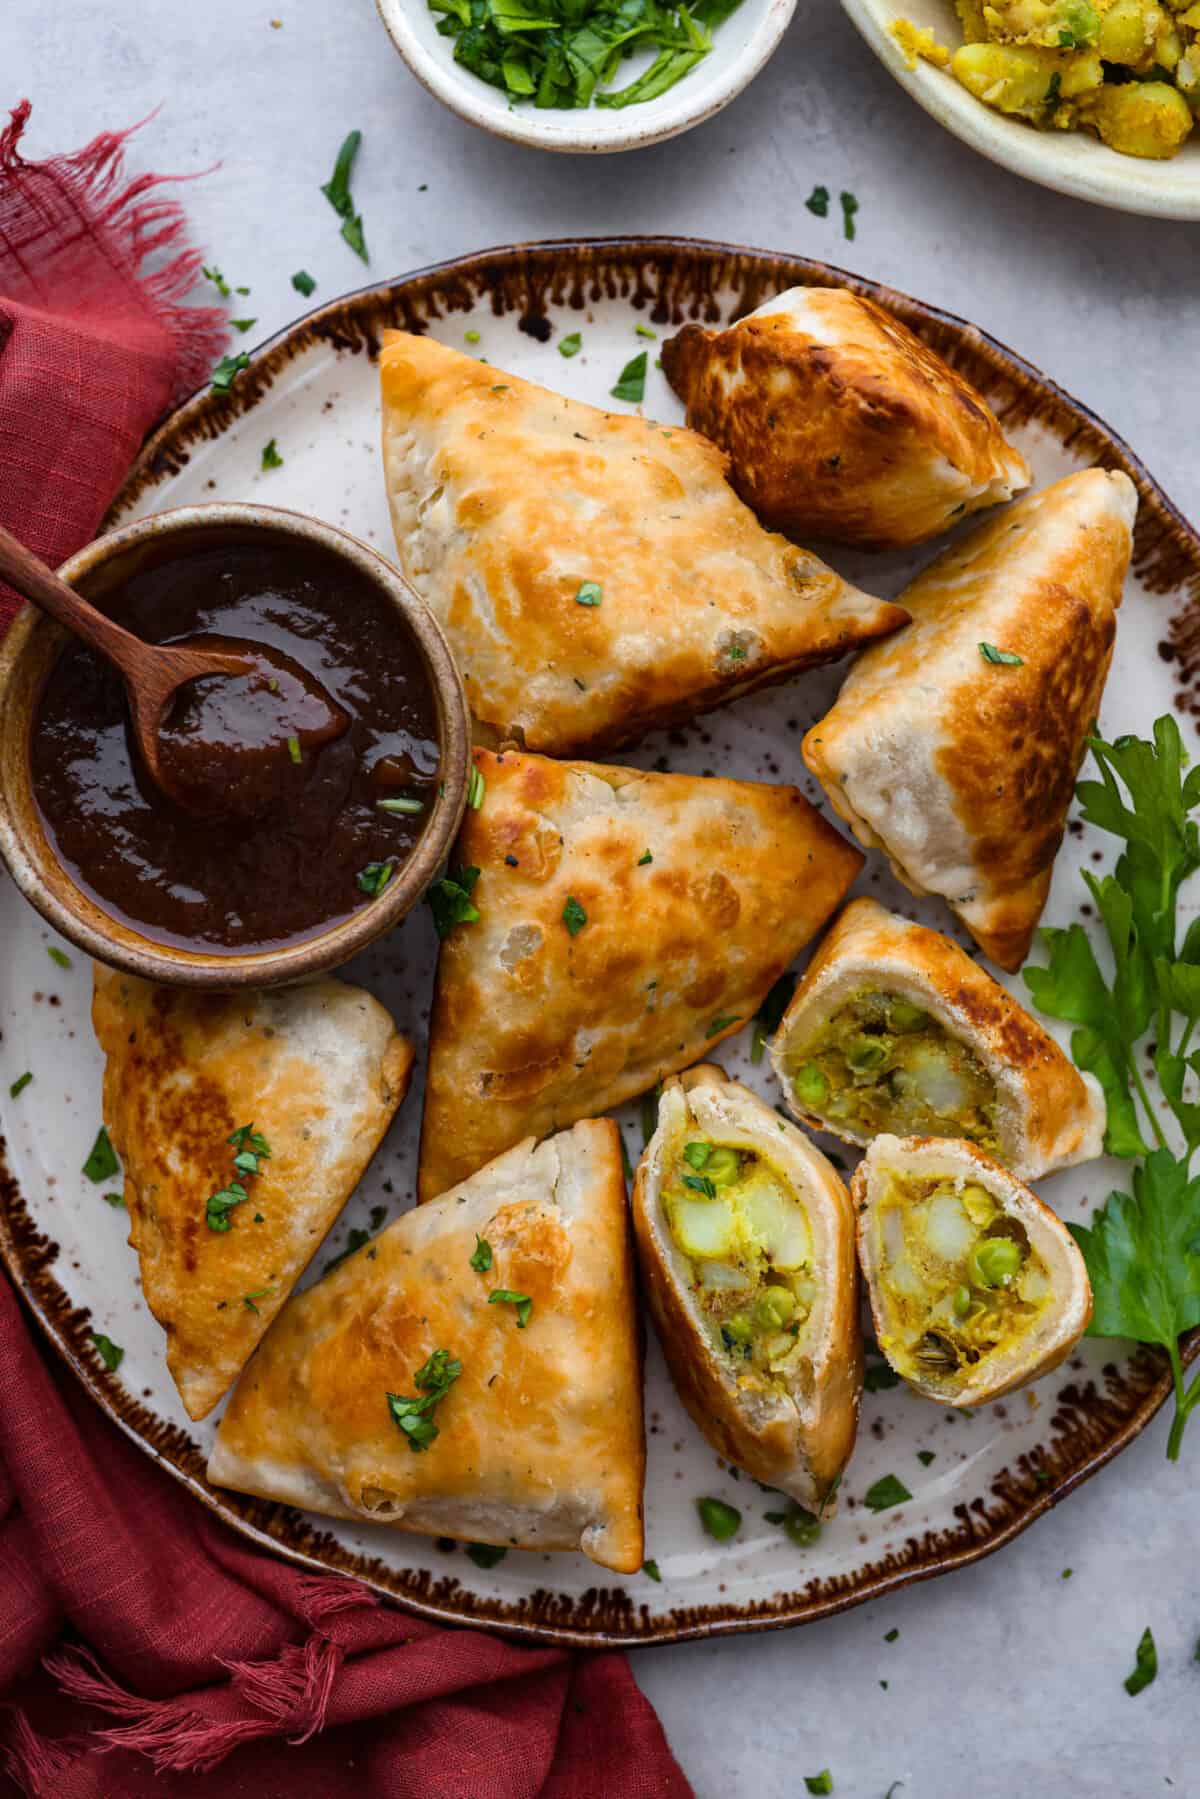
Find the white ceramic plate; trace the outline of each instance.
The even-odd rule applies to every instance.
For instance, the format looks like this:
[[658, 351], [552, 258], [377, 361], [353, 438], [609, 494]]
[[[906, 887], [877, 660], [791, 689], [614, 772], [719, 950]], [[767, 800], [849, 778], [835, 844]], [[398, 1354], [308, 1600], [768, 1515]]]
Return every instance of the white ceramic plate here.
[[910, 71], [889, 27], [899, 18], [933, 28], [938, 40], [954, 49], [962, 40], [952, 0], [841, 0], [844, 9], [885, 66], [928, 113], [960, 139], [990, 159], [1043, 186], [1117, 210], [1177, 220], [1200, 220], [1200, 130], [1195, 132], [1176, 157], [1168, 161], [1151, 161], [1118, 154], [1087, 132], [1043, 131], [1001, 114], [977, 100], [948, 73], [922, 61]]
[[[735, 13], [713, 31], [713, 49], [688, 75], [656, 99], [622, 108], [539, 109], [528, 103], [514, 104], [507, 95], [455, 61], [453, 40], [438, 34], [438, 19], [424, 0], [376, 0], [387, 33], [414, 74], [434, 96], [467, 121], [510, 140], [558, 152], [601, 153], [641, 148], [679, 134], [715, 115], [747, 86], [774, 52], [795, 10], [796, 0], [743, 0]], [[622, 87], [642, 74], [654, 59], [651, 52], [640, 52], [622, 66], [617, 85]]]
[[[1126, 1443], [1160, 1404], [1168, 1386], [1158, 1359], [1094, 1340], [1039, 1386], [967, 1416], [918, 1400], [901, 1387], [868, 1393], [838, 1517], [803, 1551], [763, 1516], [781, 1503], [719, 1462], [678, 1405], [651, 1337], [646, 1378], [649, 1449], [647, 1548], [663, 1578], [605, 1576], [583, 1557], [514, 1553], [489, 1572], [422, 1536], [307, 1517], [206, 1487], [202, 1471], [217, 1419], [190, 1423], [164, 1367], [163, 1336], [142, 1301], [124, 1214], [79, 1172], [100, 1124], [101, 1059], [89, 1026], [90, 970], [76, 953], [65, 970], [49, 958], [50, 932], [7, 880], [0, 880], [0, 1083], [11, 1180], [0, 1205], [0, 1247], [41, 1321], [99, 1401], [149, 1451], [238, 1528], [310, 1564], [347, 1569], [436, 1617], [484, 1620], [546, 1640], [652, 1641], [805, 1620], [969, 1560], [1007, 1540]], [[389, 553], [392, 539], [380, 469], [377, 379], [372, 354], [385, 323], [417, 325], [506, 369], [602, 404], [627, 359], [647, 348], [646, 413], [676, 421], [681, 412], [635, 323], [660, 333], [688, 317], [725, 317], [796, 281], [852, 281], [822, 266], [708, 245], [654, 241], [502, 250], [333, 303], [262, 348], [228, 400], [198, 395], [153, 439], [112, 516], [120, 520], [170, 506], [230, 498], [291, 506], [344, 526]], [[856, 282], [879, 296], [987, 390], [1043, 482], [1097, 460], [1129, 469], [1143, 492], [1137, 575], [1130, 580], [1102, 722], [1109, 733], [1141, 730], [1174, 700], [1175, 675], [1156, 651], [1200, 566], [1200, 545], [1117, 439], [1024, 364], [958, 321]], [[831, 702], [841, 674], [826, 669], [648, 741], [626, 759], [641, 766], [796, 782], [818, 798], [799, 758], [800, 732]], [[424, 1043], [436, 939], [421, 908], [347, 972], [379, 994], [405, 1032]], [[385, 1144], [314, 1265], [317, 1272], [378, 1204], [392, 1217], [412, 1203], [421, 1097], [419, 1080]], [[1066, 1218], [1081, 1218], [1105, 1196], [1119, 1168], [1097, 1165], [1044, 1182], [1042, 1193]], [[1046, 919], [1062, 925], [1077, 915], [1080, 870], [1106, 843], [1073, 829], [1062, 853]], [[923, 556], [836, 558], [865, 584], [893, 593]], [[744, 1514], [736, 1540], [720, 1546], [702, 1532], [694, 1502], [702, 1494], [726, 1499]], [[749, 1031], [719, 1050], [725, 1068], [774, 1102], [778, 1097], [766, 1066], [749, 1063]], [[876, 1515], [862, 1503], [871, 1484], [890, 1472], [906, 1485], [912, 1500]], [[908, 912], [913, 905], [873, 860], [859, 887]], [[107, 1374], [89, 1343], [95, 1329], [125, 1348], [119, 1372]], [[642, 1148], [636, 1105], [618, 1114], [632, 1160]], [[564, 360], [555, 342], [581, 331], [583, 353]], [[261, 450], [275, 439], [284, 467], [263, 473]], [[8, 1085], [27, 1069], [35, 1080], [11, 1103]], [[948, 915], [931, 905], [920, 915], [946, 930]]]

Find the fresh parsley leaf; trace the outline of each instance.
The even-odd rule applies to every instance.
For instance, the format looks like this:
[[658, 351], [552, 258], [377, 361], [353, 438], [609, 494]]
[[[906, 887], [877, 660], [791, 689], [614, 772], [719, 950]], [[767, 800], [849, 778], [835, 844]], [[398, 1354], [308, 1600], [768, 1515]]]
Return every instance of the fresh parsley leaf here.
[[763, 1514], [766, 1521], [781, 1526], [789, 1540], [798, 1547], [809, 1548], [819, 1540], [822, 1527], [818, 1517], [792, 1501], [786, 1511], [772, 1511]]
[[582, 347], [582, 336], [578, 331], [560, 339], [557, 347], [560, 355], [568, 359], [573, 357], [579, 353]]
[[692, 1168], [698, 1172], [704, 1168], [712, 1153], [713, 1145], [706, 1141], [691, 1141], [684, 1145], [682, 1153], [683, 1158]]
[[47, 954], [58, 966], [64, 969], [70, 969], [72, 965], [70, 956], [56, 945], [47, 945]]
[[577, 604], [589, 607], [597, 607], [601, 605], [602, 599], [602, 589], [600, 585], [593, 581], [588, 580], [581, 583], [574, 597]]
[[508, 1551], [505, 1547], [478, 1543], [466, 1543], [465, 1550], [467, 1557], [477, 1566], [482, 1569], [490, 1569], [504, 1559]]
[[10, 1098], [15, 1099], [32, 1082], [34, 1077], [31, 1071], [25, 1071], [12, 1082], [9, 1088]]
[[478, 811], [482, 808], [486, 792], [486, 786], [485, 781], [478, 767], [472, 764], [468, 780], [467, 791], [467, 805], [471, 810]]
[[102, 1125], [97, 1135], [92, 1148], [82, 1168], [83, 1174], [92, 1182], [98, 1184], [109, 1179], [119, 1171], [119, 1164], [106, 1130]]
[[232, 290], [219, 269], [214, 265], [213, 267], [203, 266], [201, 271], [204, 277], [210, 281], [217, 289], [222, 298], [230, 297]]
[[816, 185], [805, 203], [808, 210], [818, 217], [824, 218], [828, 216], [830, 198], [829, 191], [824, 185]]
[[707, 1199], [712, 1199], [716, 1197], [716, 1187], [712, 1179], [704, 1175], [686, 1174], [681, 1176], [682, 1184], [687, 1188], [697, 1192]]
[[1021, 656], [1009, 651], [1000, 649], [990, 643], [981, 641], [978, 645], [979, 652], [984, 660], [991, 664], [1010, 666], [1024, 666], [1024, 660]]
[[628, 362], [622, 370], [617, 382], [611, 390], [612, 397], [635, 404], [643, 402], [648, 360], [648, 353], [643, 351]]
[[493, 1264], [493, 1252], [489, 1241], [477, 1234], [476, 1239], [476, 1247], [469, 1260], [470, 1268], [479, 1273], [489, 1272]]
[[438, 1347], [414, 1375], [414, 1383], [421, 1397], [398, 1396], [388, 1391], [386, 1398], [390, 1414], [407, 1439], [411, 1450], [415, 1452], [426, 1450], [440, 1433], [432, 1415], [463, 1372], [461, 1362], [451, 1357], [450, 1352]]
[[256, 1301], [262, 1298], [271, 1296], [278, 1290], [273, 1285], [242, 1296], [242, 1302], [245, 1307], [258, 1317], [259, 1313]]
[[789, 972], [778, 978], [770, 989], [755, 1015], [751, 1052], [751, 1061], [756, 1064], [762, 1061], [767, 1038], [775, 1033], [792, 998], [798, 978], [797, 974]]
[[827, 1767], [814, 1776], [804, 1776], [805, 1785], [808, 1792], [815, 1795], [828, 1795], [834, 1791], [833, 1778], [830, 1771]]
[[395, 857], [383, 861], [371, 862], [358, 872], [356, 879], [359, 889], [371, 897], [377, 897], [382, 894], [390, 882], [396, 870], [397, 864]]
[[648, 847], [637, 861], [637, 866], [640, 867], [652, 864], [654, 859], [651, 852]]
[[257, 318], [233, 318], [230, 322], [240, 332], [245, 333], [257, 323]]
[[583, 906], [573, 895], [569, 895], [565, 903], [561, 916], [569, 934], [572, 938], [578, 935], [588, 921], [587, 914]]
[[263, 448], [261, 456], [261, 466], [264, 471], [278, 468], [284, 466], [284, 460], [278, 451], [276, 439], [272, 438]]
[[931, 1465], [936, 1458], [935, 1452], [924, 1450], [918, 1450], [916, 1453], [917, 1458], [923, 1466], [927, 1467]]
[[720, 1543], [734, 1538], [741, 1525], [743, 1515], [736, 1508], [717, 1498], [700, 1497], [695, 1502], [702, 1526], [709, 1535]]
[[840, 195], [840, 202], [843, 214], [843, 228], [845, 240], [854, 240], [856, 236], [855, 216], [859, 209], [859, 202], [853, 193], [843, 190]]
[[864, 1502], [869, 1509], [878, 1512], [911, 1500], [912, 1494], [894, 1474], [889, 1474], [874, 1482], [864, 1496]]
[[226, 392], [230, 389], [237, 374], [242, 370], [249, 366], [249, 356], [243, 352], [232, 355], [224, 355], [214, 369], [211, 378], [211, 389], [215, 392]]
[[736, 1015], [718, 1015], [711, 1020], [705, 1032], [705, 1039], [710, 1039], [731, 1026], [740, 1022]]
[[642, 1571], [653, 1581], [661, 1583], [662, 1577], [656, 1560], [649, 1558], [643, 1563]]
[[123, 1347], [116, 1344], [104, 1333], [91, 1332], [91, 1340], [108, 1371], [115, 1372], [122, 1360], [125, 1352]]
[[247, 1189], [239, 1181], [230, 1181], [227, 1186], [210, 1195], [206, 1203], [205, 1219], [209, 1229], [215, 1232], [226, 1233], [231, 1229], [231, 1213], [235, 1207], [245, 1202], [248, 1197]]
[[459, 924], [478, 921], [480, 914], [470, 898], [480, 874], [479, 867], [458, 867], [449, 875], [434, 883], [426, 896], [439, 940], [445, 940]]
[[640, 323], [635, 323], [634, 330], [636, 335], [645, 339], [656, 340], [657, 334], [654, 330], [645, 326]]
[[488, 1296], [488, 1304], [511, 1304], [516, 1308], [517, 1328], [522, 1330], [526, 1328], [533, 1308], [533, 1301], [531, 1297], [508, 1289], [495, 1289]]
[[352, 170], [362, 139], [361, 131], [353, 130], [347, 136], [340, 147], [332, 176], [320, 189], [343, 221], [341, 235], [347, 243], [364, 262], [369, 261], [365, 243], [361, 216], [355, 213], [349, 184]]
[[898, 1628], [894, 1627], [884, 1634], [883, 1640], [889, 1644], [895, 1642], [900, 1637], [900, 1632]]
[[236, 1151], [243, 1151], [248, 1145], [255, 1155], [262, 1159], [270, 1159], [272, 1153], [269, 1145], [263, 1134], [255, 1129], [253, 1122], [249, 1124], [237, 1127], [225, 1141]]
[[1124, 1683], [1126, 1692], [1131, 1696], [1138, 1695], [1155, 1680], [1158, 1672], [1157, 1650], [1151, 1629], [1147, 1627], [1138, 1643], [1135, 1659], [1135, 1667]]
[[111, 1207], [115, 1209], [124, 1206], [124, 1199], [123, 1194], [114, 1191], [106, 1192], [102, 1195], [103, 1200]]
[[298, 270], [291, 277], [291, 284], [295, 290], [307, 297], [314, 292], [317, 284], [313, 277], [305, 270]]

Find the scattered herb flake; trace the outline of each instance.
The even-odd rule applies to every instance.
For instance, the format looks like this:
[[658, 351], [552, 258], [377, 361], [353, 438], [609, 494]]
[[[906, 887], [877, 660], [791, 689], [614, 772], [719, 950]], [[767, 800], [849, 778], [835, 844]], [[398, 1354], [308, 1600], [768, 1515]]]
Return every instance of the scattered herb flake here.
[[125, 1352], [123, 1347], [116, 1344], [104, 1333], [91, 1332], [91, 1340], [108, 1371], [115, 1372], [122, 1360]]
[[904, 1503], [912, 1498], [911, 1493], [895, 1475], [889, 1473], [872, 1484], [864, 1496], [864, 1503], [872, 1510], [877, 1512]]
[[251, 329], [257, 322], [257, 318], [234, 318], [229, 322], [239, 331], [244, 333]]
[[635, 334], [645, 339], [656, 340], [657, 336], [656, 331], [645, 326], [640, 323], [636, 323], [634, 327]]
[[998, 648], [991, 643], [981, 641], [978, 646], [979, 651], [984, 660], [990, 664], [1009, 666], [1024, 666], [1024, 659], [1018, 654]]
[[512, 1304], [516, 1310], [518, 1329], [526, 1329], [534, 1305], [531, 1297], [509, 1289], [494, 1289], [488, 1296], [488, 1304]]
[[578, 354], [582, 347], [582, 335], [578, 331], [561, 338], [557, 347], [560, 355], [565, 358], [571, 358]]
[[476, 1233], [476, 1247], [469, 1260], [469, 1265], [475, 1272], [482, 1273], [489, 1272], [493, 1264], [493, 1252], [489, 1241]]
[[395, 857], [382, 861], [369, 863], [357, 874], [356, 881], [360, 890], [372, 897], [377, 897], [382, 894], [390, 882], [396, 870], [397, 864]]
[[302, 269], [295, 272], [291, 277], [291, 284], [295, 290], [307, 297], [314, 292], [317, 284], [315, 280], [307, 271]]
[[623, 369], [616, 384], [611, 390], [612, 397], [635, 404], [643, 402], [648, 359], [648, 353], [643, 351], [628, 362]]
[[590, 580], [581, 583], [574, 597], [577, 604], [589, 607], [599, 607], [602, 601], [602, 588], [598, 583]]
[[109, 1191], [102, 1195], [103, 1200], [111, 1207], [116, 1208], [123, 1207], [124, 1203], [123, 1194], [113, 1191]]
[[47, 954], [54, 963], [64, 969], [69, 969], [73, 966], [69, 955], [56, 945], [47, 945]]
[[88, 1157], [83, 1165], [82, 1172], [92, 1182], [98, 1184], [108, 1180], [119, 1171], [119, 1163], [105, 1128], [101, 1126]]
[[653, 856], [649, 848], [647, 848], [637, 862], [638, 867], [649, 865], [653, 862]]
[[271, 470], [284, 466], [284, 460], [278, 451], [276, 439], [272, 438], [263, 448], [261, 458], [261, 466], [263, 470]]
[[290, 758], [294, 764], [299, 765], [302, 761], [302, 750], [298, 736], [290, 735], [287, 739], [287, 747]]
[[320, 189], [343, 221], [341, 235], [349, 246], [365, 262], [369, 261], [364, 239], [362, 217], [355, 213], [349, 183], [354, 162], [362, 140], [362, 133], [354, 129], [347, 136], [340, 147], [331, 179]]
[[222, 298], [229, 298], [232, 290], [219, 269], [214, 264], [213, 268], [202, 266], [202, 273], [217, 289]]
[[228, 355], [223, 356], [212, 372], [211, 387], [213, 392], [225, 392], [230, 389], [237, 374], [242, 370], [249, 366], [249, 357], [244, 351], [232, 356]]
[[1124, 1683], [1126, 1692], [1131, 1696], [1138, 1695], [1155, 1680], [1158, 1672], [1158, 1663], [1156, 1647], [1151, 1629], [1146, 1627], [1136, 1649], [1135, 1667]]
[[829, 1769], [825, 1768], [815, 1775], [804, 1777], [806, 1789], [810, 1794], [821, 1795], [831, 1794], [834, 1790], [833, 1778]]
[[643, 1564], [643, 1572], [651, 1579], [656, 1582], [661, 1582], [662, 1578], [657, 1561], [649, 1557]]
[[34, 1077], [32, 1071], [25, 1071], [11, 1083], [9, 1090], [11, 1099], [16, 1099], [32, 1081]]
[[490, 1569], [503, 1560], [508, 1552], [505, 1547], [478, 1543], [466, 1543], [465, 1554], [477, 1566], [482, 1569]]
[[569, 895], [565, 903], [561, 917], [571, 938], [575, 938], [588, 922], [586, 910], [573, 895]]
[[843, 190], [839, 196], [843, 214], [843, 228], [845, 240], [854, 240], [856, 236], [855, 216], [859, 209], [859, 202], [853, 193]]
[[376, 808], [392, 814], [403, 815], [418, 815], [424, 810], [424, 802], [414, 797], [396, 797], [376, 801]]
[[209, 1229], [219, 1233], [227, 1233], [231, 1228], [231, 1212], [248, 1198], [248, 1191], [240, 1181], [230, 1181], [226, 1186], [209, 1196], [205, 1209], [205, 1219]]
[[885, 1633], [883, 1640], [889, 1643], [895, 1642], [899, 1638], [900, 1632], [898, 1628], [893, 1628]]
[[741, 1526], [742, 1514], [736, 1508], [717, 1498], [700, 1497], [695, 1502], [701, 1523], [705, 1531], [716, 1540], [723, 1542], [733, 1538]]
[[936, 1453], [928, 1450], [918, 1450], [916, 1453], [917, 1458], [923, 1466], [928, 1467], [933, 1463], [936, 1458]]
[[718, 1015], [712, 1019], [705, 1031], [705, 1039], [710, 1039], [730, 1027], [740, 1022], [736, 1015]]
[[472, 902], [471, 895], [480, 874], [479, 867], [458, 867], [450, 874], [433, 884], [426, 896], [439, 940], [446, 939], [459, 924], [477, 921], [481, 915]]
[[828, 216], [830, 197], [828, 188], [822, 185], [816, 185], [805, 202], [808, 210], [818, 217], [824, 218]]
[[259, 1312], [256, 1302], [262, 1298], [271, 1296], [278, 1290], [273, 1285], [242, 1296], [242, 1302], [245, 1307], [257, 1316]]
[[485, 780], [478, 767], [472, 764], [468, 780], [467, 791], [467, 805], [471, 810], [478, 811], [483, 807], [486, 790]]
[[462, 1365], [443, 1348], [437, 1348], [414, 1376], [414, 1383], [422, 1397], [404, 1397], [388, 1392], [386, 1398], [390, 1414], [407, 1439], [411, 1450], [415, 1452], [426, 1450], [439, 1434], [439, 1428], [433, 1421], [433, 1413], [462, 1373]]

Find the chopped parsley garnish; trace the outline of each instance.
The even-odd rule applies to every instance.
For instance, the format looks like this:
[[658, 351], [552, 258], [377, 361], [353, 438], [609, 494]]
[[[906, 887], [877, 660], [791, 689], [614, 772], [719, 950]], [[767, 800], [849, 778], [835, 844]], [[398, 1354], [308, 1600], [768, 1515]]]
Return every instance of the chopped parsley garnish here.
[[[539, 108], [584, 108], [593, 103], [613, 109], [647, 101], [665, 93], [702, 61], [712, 47], [712, 31], [734, 12], [740, 0], [698, 0], [690, 6], [679, 0], [536, 0], [429, 0], [430, 10], [439, 15], [437, 32], [454, 40], [454, 60], [506, 94], [511, 104], [529, 100]], [[648, 67], [622, 88], [611, 87], [625, 58], [647, 48], [658, 52]]]
[[1044, 99], [1045, 106], [1056, 108], [1059, 103], [1061, 95], [1061, 74], [1056, 70], [1050, 78]]
[[612, 397], [635, 404], [643, 402], [648, 359], [648, 353], [643, 351], [628, 362], [623, 369], [616, 384], [611, 390]]
[[820, 1538], [822, 1526], [818, 1517], [793, 1502], [786, 1511], [772, 1511], [764, 1513], [765, 1521], [782, 1526], [790, 1541], [800, 1547], [810, 1547]]
[[816, 185], [805, 203], [808, 210], [818, 217], [824, 218], [828, 216], [830, 198], [829, 191], [824, 185]]
[[750, 1056], [754, 1064], [761, 1062], [768, 1036], [775, 1034], [792, 998], [798, 978], [795, 973], [784, 973], [771, 987], [755, 1015]]
[[708, 1161], [712, 1153], [712, 1145], [705, 1141], [690, 1141], [684, 1147], [682, 1152], [683, 1158], [694, 1169], [698, 1171], [702, 1170]]
[[11, 1099], [16, 1099], [32, 1081], [34, 1077], [31, 1071], [25, 1071], [11, 1083], [9, 1090]]
[[662, 1577], [656, 1560], [649, 1558], [643, 1564], [642, 1571], [653, 1581], [661, 1583]]
[[878, 1480], [869, 1488], [864, 1496], [864, 1502], [869, 1509], [878, 1512], [906, 1502], [912, 1498], [911, 1493], [894, 1474], [888, 1474]]
[[884, 1634], [883, 1640], [889, 1644], [894, 1642], [899, 1639], [900, 1632], [898, 1628], [894, 1627]]
[[1136, 1649], [1134, 1669], [1124, 1682], [1126, 1692], [1131, 1696], [1136, 1696], [1155, 1681], [1158, 1671], [1158, 1663], [1156, 1647], [1151, 1629], [1146, 1627]]
[[225, 392], [230, 389], [237, 374], [242, 370], [249, 366], [249, 356], [243, 352], [233, 356], [227, 355], [223, 356], [212, 372], [211, 387], [213, 392]]
[[702, 1175], [686, 1174], [681, 1177], [682, 1183], [686, 1188], [697, 1192], [707, 1199], [712, 1199], [716, 1197], [716, 1185], [709, 1177]]
[[302, 750], [298, 736], [290, 735], [286, 740], [289, 757], [293, 763], [299, 765], [302, 761]]
[[652, 340], [656, 340], [658, 334], [653, 330], [637, 322], [634, 327], [635, 333], [640, 337]]
[[476, 1247], [469, 1260], [470, 1268], [479, 1273], [489, 1272], [493, 1264], [493, 1252], [489, 1241], [476, 1233]]
[[369, 261], [364, 238], [362, 217], [355, 212], [349, 184], [353, 165], [362, 140], [362, 133], [354, 129], [347, 136], [340, 147], [331, 179], [320, 189], [342, 220], [341, 235], [348, 245], [365, 263]]
[[397, 864], [394, 857], [385, 861], [371, 862], [358, 872], [356, 879], [360, 890], [372, 897], [378, 897], [386, 888], [395, 872]]
[[710, 1039], [727, 1028], [740, 1022], [736, 1015], [718, 1015], [711, 1020], [705, 1032], [706, 1039]]
[[834, 1790], [833, 1776], [827, 1767], [815, 1775], [803, 1777], [808, 1793], [816, 1795], [830, 1795]]
[[917, 1458], [923, 1466], [929, 1467], [936, 1458], [935, 1452], [924, 1450], [918, 1450], [916, 1453]]
[[472, 902], [471, 896], [480, 874], [479, 867], [458, 867], [449, 875], [434, 883], [429, 890], [427, 898], [439, 940], [445, 940], [459, 924], [477, 921], [481, 915]]
[[394, 814], [413, 815], [420, 814], [424, 809], [424, 801], [411, 797], [397, 797], [380, 800], [376, 802], [377, 809]]
[[467, 791], [467, 804], [470, 809], [478, 811], [482, 808], [486, 792], [486, 787], [484, 779], [478, 767], [472, 764], [468, 780]]
[[575, 332], [562, 338], [559, 342], [557, 347], [560, 355], [566, 358], [571, 358], [578, 354], [582, 347], [582, 338], [581, 333]]
[[109, 1179], [119, 1171], [119, 1164], [106, 1130], [102, 1125], [99, 1131], [92, 1148], [82, 1168], [83, 1174], [91, 1181], [98, 1184]]
[[230, 297], [232, 290], [219, 269], [214, 265], [213, 267], [203, 266], [201, 271], [204, 277], [216, 286], [219, 294], [224, 298]]
[[1021, 656], [1009, 651], [1000, 649], [988, 642], [979, 642], [978, 647], [979, 651], [984, 660], [990, 664], [1010, 666], [1024, 666], [1024, 660]]
[[307, 297], [314, 292], [317, 284], [314, 278], [305, 270], [298, 270], [291, 276], [291, 284], [295, 290]]
[[589, 607], [599, 607], [602, 601], [602, 588], [598, 583], [589, 580], [581, 583], [574, 597], [577, 604]]
[[260, 1299], [271, 1296], [277, 1291], [277, 1287], [271, 1286], [242, 1296], [242, 1302], [244, 1306], [257, 1316], [259, 1312], [256, 1302]]
[[647, 848], [637, 862], [638, 867], [646, 866], [653, 862], [653, 856], [649, 848]]
[[240, 1181], [230, 1181], [227, 1186], [210, 1195], [206, 1203], [205, 1218], [210, 1230], [225, 1233], [231, 1229], [230, 1214], [234, 1208], [248, 1199], [248, 1191]]
[[48, 945], [47, 950], [48, 957], [63, 969], [70, 969], [72, 965], [71, 958], [65, 952], [55, 945]]
[[119, 1208], [124, 1205], [124, 1199], [123, 1194], [113, 1191], [103, 1193], [102, 1198], [110, 1207]]
[[278, 468], [284, 466], [284, 460], [278, 451], [276, 439], [272, 438], [263, 448], [261, 456], [261, 466], [264, 471]]
[[518, 1329], [526, 1329], [533, 1307], [532, 1297], [507, 1289], [495, 1289], [488, 1296], [488, 1304], [512, 1304], [516, 1310]]
[[587, 923], [587, 914], [584, 908], [573, 895], [569, 895], [565, 903], [562, 914], [562, 920], [565, 925], [570, 936], [575, 938]]
[[503, 1560], [508, 1552], [505, 1547], [478, 1543], [466, 1543], [465, 1554], [477, 1566], [482, 1569], [490, 1569]]
[[728, 1541], [735, 1536], [742, 1522], [742, 1514], [734, 1507], [719, 1499], [708, 1497], [700, 1497], [695, 1502], [702, 1526], [709, 1535], [719, 1542]]
[[245, 333], [257, 323], [257, 318], [233, 318], [230, 322], [240, 332]]
[[439, 1434], [439, 1428], [433, 1421], [433, 1413], [462, 1373], [462, 1364], [442, 1348], [437, 1348], [413, 1377], [421, 1397], [404, 1397], [388, 1392], [386, 1398], [390, 1414], [407, 1439], [414, 1453], [427, 1449]]
[[108, 1336], [101, 1333], [91, 1332], [91, 1340], [108, 1371], [115, 1372], [122, 1360], [125, 1352], [123, 1347], [116, 1344]]
[[843, 227], [845, 240], [854, 240], [856, 236], [855, 216], [859, 208], [859, 203], [853, 192], [841, 191], [840, 199], [843, 215]]

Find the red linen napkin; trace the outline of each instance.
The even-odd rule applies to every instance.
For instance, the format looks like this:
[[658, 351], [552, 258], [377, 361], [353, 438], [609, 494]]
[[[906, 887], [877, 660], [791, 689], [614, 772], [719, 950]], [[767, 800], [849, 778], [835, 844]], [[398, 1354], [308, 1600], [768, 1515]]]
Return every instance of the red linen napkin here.
[[[101, 1415], [35, 1342], [10, 1283], [0, 1274], [0, 1789], [51, 1799], [126, 1799], [175, 1794], [212, 1799], [687, 1799], [690, 1790], [622, 1655], [521, 1648], [475, 1630], [446, 1630], [379, 1603], [355, 1581], [305, 1574], [248, 1545], [196, 1502]], [[183, 215], [150, 175], [122, 182], [122, 134], [104, 134], [76, 155], [27, 164], [18, 151], [29, 104], [23, 102], [0, 137], [0, 520], [54, 565], [91, 537], [144, 435], [172, 400], [201, 382], [224, 343], [224, 314], [180, 305], [201, 258], [185, 244]], [[16, 607], [0, 589], [0, 635]]]

